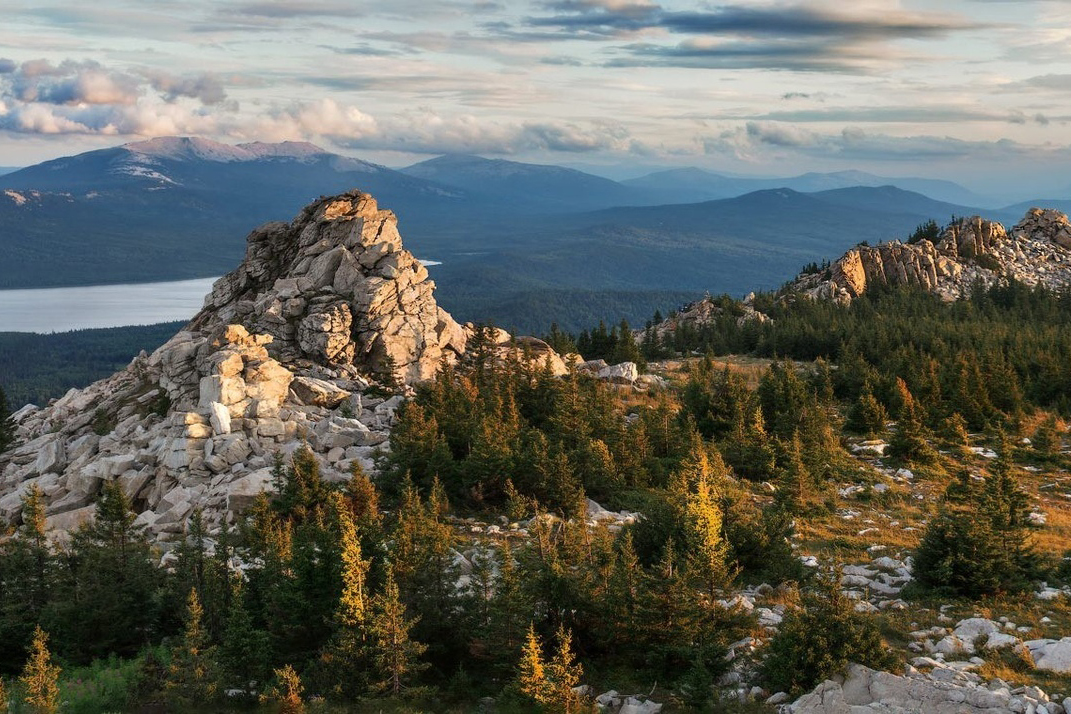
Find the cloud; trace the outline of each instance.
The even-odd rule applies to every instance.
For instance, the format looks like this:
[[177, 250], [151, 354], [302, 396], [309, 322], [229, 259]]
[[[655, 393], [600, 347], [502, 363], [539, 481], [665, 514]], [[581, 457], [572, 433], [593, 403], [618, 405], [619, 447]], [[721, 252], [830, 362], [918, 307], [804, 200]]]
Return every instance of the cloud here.
[[656, 66], [707, 69], [735, 69], [758, 68], [809, 71], [861, 72], [876, 69], [879, 65], [904, 56], [891, 50], [874, 47], [838, 46], [816, 41], [720, 41], [707, 38], [695, 38], [670, 46], [651, 43], [630, 44], [622, 48], [627, 55], [610, 60], [607, 64], [614, 67]]
[[67, 61], [54, 65], [46, 60], [30, 60], [2, 75], [6, 79], [0, 79], [0, 96], [7, 95], [24, 102], [40, 102], [48, 104], [111, 104], [130, 105], [136, 103], [141, 92], [138, 79], [125, 73], [107, 70], [99, 64], [91, 61], [83, 62]]
[[817, 37], [837, 39], [869, 39], [886, 40], [896, 38], [924, 39], [942, 37], [953, 31], [983, 27], [978, 23], [948, 15], [895, 11], [848, 12], [806, 4], [761, 6], [723, 5], [708, 11], [672, 12], [652, 3], [573, 0], [568, 2], [551, 3], [550, 7], [564, 14], [529, 18], [528, 23], [534, 26], [613, 33], [628, 30], [659, 28], [675, 33], [780, 37]]
[[18, 67], [17, 63], [12, 60], [8, 59], [0, 58], [0, 74], [9, 74], [14, 72]]
[[816, 158], [856, 161], [899, 162], [916, 162], [969, 159], [977, 162], [1033, 159], [1048, 161], [1065, 161], [1071, 157], [1071, 147], [1048, 144], [1026, 144], [1006, 139], [991, 141], [966, 140], [947, 136], [897, 136], [869, 132], [856, 127], [846, 127], [837, 133], [820, 133], [788, 123], [751, 121], [743, 125], [724, 130], [718, 134], [699, 137], [700, 143], [707, 154], [720, 154], [755, 163], [770, 158], [771, 153], [793, 153]]
[[147, 69], [140, 72], [148, 80], [153, 89], [157, 90], [168, 101], [174, 101], [181, 97], [185, 97], [199, 100], [202, 104], [209, 105], [218, 104], [226, 100], [227, 94], [222, 82], [218, 77], [210, 73], [202, 73], [193, 75], [177, 76], [161, 70]]

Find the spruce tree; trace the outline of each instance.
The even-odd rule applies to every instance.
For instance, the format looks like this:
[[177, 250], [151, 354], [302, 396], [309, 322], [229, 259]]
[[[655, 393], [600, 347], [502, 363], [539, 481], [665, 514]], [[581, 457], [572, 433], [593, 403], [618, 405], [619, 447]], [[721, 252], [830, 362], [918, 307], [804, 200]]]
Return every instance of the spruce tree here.
[[864, 387], [863, 391], [849, 410], [845, 426], [848, 430], [868, 438], [872, 438], [884, 432], [888, 415], [884, 407], [874, 395], [868, 381]]
[[233, 585], [227, 621], [218, 650], [218, 656], [224, 688], [239, 688], [252, 695], [258, 685], [263, 685], [270, 671], [269, 663], [271, 659], [270, 640], [267, 632], [256, 628], [246, 603], [245, 588], [238, 579]]
[[803, 460], [802, 454], [803, 450], [801, 439], [797, 431], [793, 436], [787, 447], [784, 457], [784, 466], [780, 469], [777, 481], [777, 500], [778, 504], [790, 511], [796, 513], [802, 512], [809, 497], [811, 490], [812, 478]]
[[1032, 438], [1032, 448], [1041, 460], [1052, 460], [1059, 456], [1062, 444], [1055, 415], [1049, 415], [1037, 428]]
[[897, 428], [890, 442], [889, 455], [909, 462], [932, 463], [938, 455], [928, 441], [929, 433], [923, 423], [922, 409], [909, 390], [903, 379], [897, 378], [896, 389], [899, 406]]
[[61, 668], [51, 662], [51, 655], [47, 646], [48, 636], [38, 625], [34, 633], [29, 656], [20, 678], [23, 691], [23, 700], [32, 714], [55, 714], [60, 707], [58, 684]]
[[[97, 505], [95, 518], [72, 535], [70, 569], [63, 569], [56, 596], [51, 599], [50, 610], [57, 632], [61, 632], [65, 655], [84, 660], [116, 654], [121, 656], [132, 655], [151, 640], [159, 623], [158, 604], [163, 573], [157, 566], [143, 529], [135, 524], [136, 517], [120, 482], [115, 480], [105, 484]], [[90, 609], [83, 606], [86, 602], [94, 604]]]

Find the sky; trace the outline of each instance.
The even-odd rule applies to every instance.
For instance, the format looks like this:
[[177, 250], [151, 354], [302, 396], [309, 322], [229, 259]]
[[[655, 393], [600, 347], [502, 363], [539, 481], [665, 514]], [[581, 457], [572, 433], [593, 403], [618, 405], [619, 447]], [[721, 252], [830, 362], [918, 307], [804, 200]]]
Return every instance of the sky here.
[[1071, 3], [1066, 0], [762, 0], [736, 3], [617, 0], [5, 0], [0, 6], [0, 166], [17, 166], [155, 136], [196, 135], [227, 142], [307, 140], [339, 153], [398, 167], [444, 153], [470, 153], [532, 162], [568, 164], [623, 178], [660, 167], [687, 166], [744, 175], [790, 175], [855, 168], [886, 176], [947, 178], [981, 191], [1064, 197], [1071, 184]]

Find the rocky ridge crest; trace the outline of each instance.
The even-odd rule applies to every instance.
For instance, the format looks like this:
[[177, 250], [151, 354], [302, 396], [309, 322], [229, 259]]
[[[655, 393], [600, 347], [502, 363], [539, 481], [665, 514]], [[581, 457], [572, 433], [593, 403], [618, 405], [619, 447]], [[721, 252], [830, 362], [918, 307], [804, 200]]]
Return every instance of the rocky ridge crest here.
[[945, 228], [935, 243], [924, 239], [912, 244], [894, 241], [875, 246], [858, 246], [848, 251], [825, 271], [803, 276], [788, 287], [786, 294], [798, 293], [813, 298], [849, 302], [874, 285], [891, 286], [916, 285], [949, 301], [963, 298], [977, 282], [988, 286], [1008, 277], [1026, 284], [1060, 288], [1071, 284], [1071, 226], [1066, 215], [1058, 211], [1032, 208], [1019, 223], [1009, 231], [1001, 224], [977, 216], [961, 219]]
[[371, 196], [353, 192], [312, 202], [292, 223], [269, 223], [250, 233], [245, 259], [237, 269], [216, 282], [201, 311], [187, 326], [151, 355], [141, 354], [119, 373], [80, 390], [74, 389], [42, 410], [29, 406], [15, 413], [21, 445], [0, 457], [0, 520], [19, 522], [22, 496], [34, 485], [45, 495], [50, 527], [64, 532], [91, 518], [103, 483], [117, 479], [140, 513], [139, 520], [159, 540], [184, 531], [188, 515], [200, 507], [210, 528], [232, 518], [270, 485], [275, 453], [287, 455], [306, 444], [315, 454], [327, 479], [345, 480], [355, 462], [370, 470], [372, 451], [387, 442], [394, 411], [403, 398], [368, 389], [376, 380], [413, 382], [431, 378], [442, 363], [455, 361], [463, 352], [470, 332], [437, 306], [427, 271], [402, 245], [393, 212], [380, 210]]

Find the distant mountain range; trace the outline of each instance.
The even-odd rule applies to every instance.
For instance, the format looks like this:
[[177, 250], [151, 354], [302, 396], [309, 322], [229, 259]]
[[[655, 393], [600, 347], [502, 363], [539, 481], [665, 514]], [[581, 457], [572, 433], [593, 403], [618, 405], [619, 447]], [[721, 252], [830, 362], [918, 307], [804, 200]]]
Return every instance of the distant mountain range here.
[[[919, 179], [900, 180], [930, 190], [926, 195], [893, 185], [865, 185], [884, 179], [861, 173], [813, 174], [782, 180], [792, 186], [759, 186], [776, 180], [737, 179], [695, 170], [661, 172], [622, 183], [571, 169], [468, 156], [444, 156], [398, 170], [331, 153], [308, 143], [227, 145], [195, 138], [161, 138], [45, 162], [0, 177], [0, 288], [167, 280], [216, 275], [231, 269], [242, 259], [245, 234], [266, 220], [288, 220], [314, 197], [355, 188], [369, 192], [397, 214], [406, 245], [421, 257], [444, 261], [433, 269], [442, 304], [460, 319], [488, 320], [534, 332], [555, 320], [566, 326], [588, 325], [595, 316], [639, 318], [703, 291], [734, 293], [782, 284], [806, 261], [836, 256], [855, 243], [903, 237], [924, 220], [948, 221], [952, 215], [980, 214], [1007, 222], [1020, 220], [1025, 207], [986, 211], [969, 202], [938, 200], [935, 196], [973, 195], [955, 184]], [[717, 191], [735, 191], [752, 186], [759, 189], [717, 200], [695, 200]]]
[[9, 174], [18, 170], [19, 170], [19, 167], [4, 167], [0, 166], [0, 176], [4, 175]]
[[776, 188], [787, 188], [806, 193], [853, 187], [872, 187], [889, 186], [924, 194], [937, 200], [964, 205], [989, 205], [993, 202], [953, 182], [918, 178], [889, 178], [858, 171], [844, 171], [829, 173], [807, 173], [799, 176], [782, 178], [745, 178], [725, 176], [697, 168], [680, 168], [652, 173], [641, 177], [624, 181], [625, 185], [641, 189], [661, 198], [660, 202], [693, 202], [732, 197], [755, 191]]

